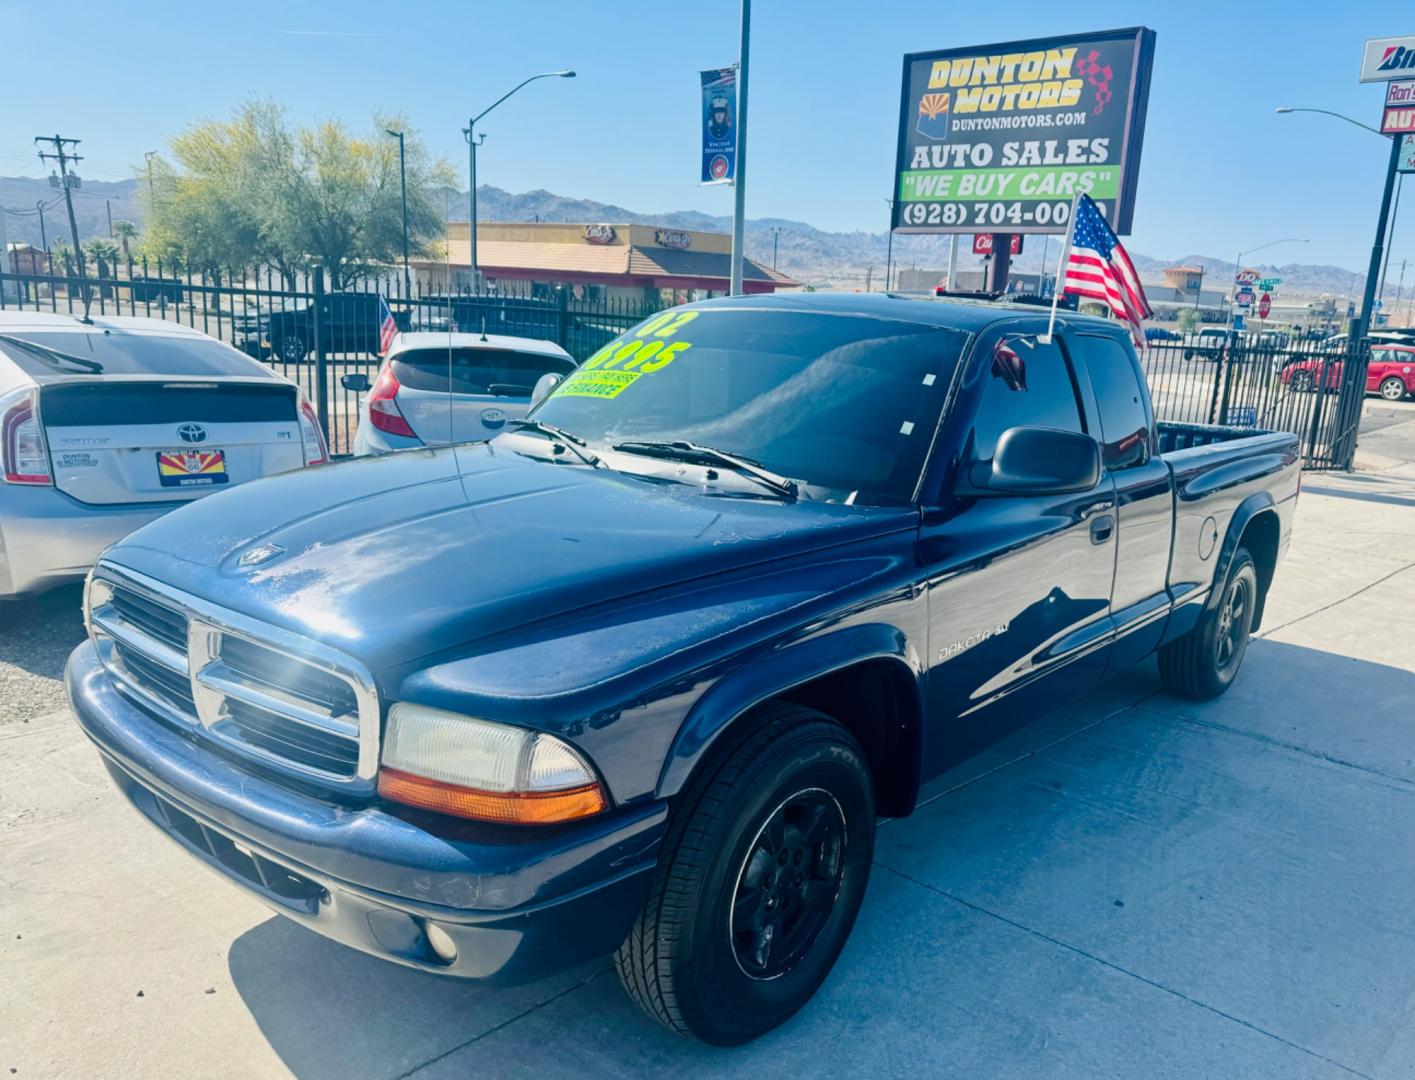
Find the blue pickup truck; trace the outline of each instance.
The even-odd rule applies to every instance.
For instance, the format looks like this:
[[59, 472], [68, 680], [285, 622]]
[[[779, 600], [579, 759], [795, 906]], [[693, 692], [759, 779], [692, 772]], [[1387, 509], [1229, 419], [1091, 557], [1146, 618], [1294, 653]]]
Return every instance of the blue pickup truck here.
[[171, 840], [281, 913], [354, 948], [424, 971], [484, 981], [519, 981], [611, 953], [632, 998], [667, 1028], [723, 1046], [753, 1039], [799, 1010], [828, 974], [854, 923], [869, 875], [877, 815], [909, 815], [924, 783], [1043, 711], [1154, 652], [1171, 692], [1206, 699], [1234, 680], [1289, 535], [1300, 479], [1294, 435], [1156, 423], [1136, 354], [1116, 323], [1065, 313], [1049, 337], [1044, 310], [999, 304], [812, 294], [714, 300], [666, 311], [611, 342], [558, 384], [530, 415], [487, 441], [360, 459], [245, 484], [161, 518], [105, 552], [84, 598], [89, 638], [70, 658], [66, 678], [73, 709], [124, 795]]

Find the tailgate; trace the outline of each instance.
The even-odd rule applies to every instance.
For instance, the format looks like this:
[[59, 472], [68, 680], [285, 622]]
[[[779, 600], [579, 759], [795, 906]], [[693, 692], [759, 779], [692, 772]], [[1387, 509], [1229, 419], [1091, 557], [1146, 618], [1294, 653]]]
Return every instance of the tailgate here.
[[295, 387], [280, 383], [103, 379], [48, 384], [40, 389], [39, 411], [51, 457], [56, 487], [78, 500], [92, 504], [182, 501], [303, 464]]

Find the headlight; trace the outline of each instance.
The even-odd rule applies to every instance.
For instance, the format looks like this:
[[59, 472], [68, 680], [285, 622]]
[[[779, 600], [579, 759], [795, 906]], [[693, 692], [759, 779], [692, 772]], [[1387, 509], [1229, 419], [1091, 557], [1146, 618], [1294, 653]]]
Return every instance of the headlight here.
[[553, 823], [593, 815], [608, 805], [595, 774], [575, 750], [555, 736], [400, 701], [391, 707], [385, 733], [378, 787], [380, 795], [392, 801], [465, 818], [517, 824]]

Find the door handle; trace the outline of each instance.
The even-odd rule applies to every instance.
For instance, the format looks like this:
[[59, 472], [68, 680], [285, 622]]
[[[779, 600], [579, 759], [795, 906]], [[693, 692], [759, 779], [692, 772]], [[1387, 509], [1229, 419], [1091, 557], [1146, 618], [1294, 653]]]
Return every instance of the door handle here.
[[1103, 544], [1111, 538], [1114, 530], [1114, 517], [1109, 514], [1103, 514], [1093, 518], [1090, 523], [1090, 537], [1093, 544]]

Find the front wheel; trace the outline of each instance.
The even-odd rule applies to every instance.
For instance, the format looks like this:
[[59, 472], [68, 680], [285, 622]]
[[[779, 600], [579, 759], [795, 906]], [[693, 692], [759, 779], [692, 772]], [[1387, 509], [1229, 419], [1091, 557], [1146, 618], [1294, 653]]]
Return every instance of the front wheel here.
[[743, 1044], [778, 1026], [805, 1004], [828, 975], [854, 923], [868, 880], [876, 824], [873, 791], [864, 755], [856, 740], [829, 716], [798, 706], [777, 702], [756, 713], [752, 730], [685, 790], [672, 819], [650, 895], [614, 961], [625, 990], [645, 1012], [672, 1031], [720, 1046]]
[[1289, 384], [1292, 390], [1296, 392], [1309, 392], [1313, 389], [1314, 383], [1312, 375], [1306, 371], [1298, 371], [1293, 374], [1289, 380]]
[[300, 363], [305, 359], [309, 351], [308, 346], [303, 336], [299, 334], [291, 334], [284, 337], [279, 344], [279, 352], [282, 360], [288, 363]]
[[1246, 548], [1238, 548], [1217, 605], [1207, 610], [1196, 626], [1183, 636], [1161, 647], [1158, 654], [1159, 672], [1166, 689], [1177, 695], [1197, 700], [1211, 699], [1225, 692], [1236, 677], [1248, 646], [1258, 601], [1258, 581], [1254, 562]]
[[1382, 398], [1388, 401], [1401, 401], [1407, 392], [1405, 383], [1399, 377], [1388, 377], [1379, 385], [1379, 392]]

